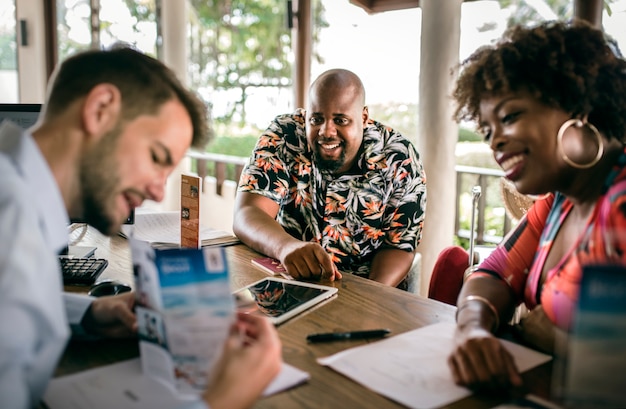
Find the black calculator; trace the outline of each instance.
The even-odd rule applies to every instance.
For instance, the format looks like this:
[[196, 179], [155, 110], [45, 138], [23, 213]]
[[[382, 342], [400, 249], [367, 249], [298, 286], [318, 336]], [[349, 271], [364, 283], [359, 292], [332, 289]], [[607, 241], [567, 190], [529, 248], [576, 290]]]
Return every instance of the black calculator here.
[[107, 266], [109, 262], [105, 259], [88, 257], [65, 257], [61, 256], [59, 259], [63, 275], [63, 281], [64, 285], [92, 285]]

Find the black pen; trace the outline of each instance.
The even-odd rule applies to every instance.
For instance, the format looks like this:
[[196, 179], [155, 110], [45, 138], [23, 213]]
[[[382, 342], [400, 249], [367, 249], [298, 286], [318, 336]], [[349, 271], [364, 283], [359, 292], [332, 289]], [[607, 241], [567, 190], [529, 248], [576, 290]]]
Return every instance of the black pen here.
[[355, 331], [343, 332], [321, 333], [308, 335], [306, 339], [309, 342], [326, 342], [342, 340], [363, 339], [381, 338], [390, 333], [391, 331], [387, 329], [376, 329], [374, 330], [369, 330]]

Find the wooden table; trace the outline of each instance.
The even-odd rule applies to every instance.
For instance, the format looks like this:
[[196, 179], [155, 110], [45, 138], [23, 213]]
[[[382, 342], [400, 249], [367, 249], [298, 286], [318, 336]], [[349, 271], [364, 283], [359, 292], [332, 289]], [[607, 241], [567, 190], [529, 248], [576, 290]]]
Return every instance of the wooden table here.
[[[427, 325], [440, 322], [454, 322], [454, 307], [345, 273], [343, 280], [334, 283], [322, 282], [339, 288], [337, 296], [280, 325], [278, 331], [283, 344], [283, 357], [285, 362], [310, 373], [311, 379], [305, 384], [292, 389], [260, 400], [254, 408], [401, 408], [402, 406], [358, 384], [329, 368], [318, 364], [316, 359], [368, 342], [364, 340], [314, 344], [306, 343], [305, 335], [316, 332], [343, 331], [347, 329], [389, 328], [395, 335]], [[137, 341], [106, 341], [94, 342], [76, 341], [70, 342], [57, 370], [57, 375], [67, 374], [92, 367], [138, 356]], [[84, 239], [84, 243], [97, 246], [96, 256], [108, 258], [110, 264], [100, 279], [118, 279], [132, 285], [130, 253], [126, 241], [120, 237], [106, 238], [90, 230]], [[260, 256], [242, 244], [225, 247], [229, 264], [233, 290], [266, 276], [264, 272], [251, 264], [250, 259]], [[542, 397], [549, 396], [550, 367], [549, 363], [524, 375], [525, 380], [531, 391]], [[455, 403], [449, 408], [490, 408], [503, 401], [503, 397], [473, 396]], [[76, 291], [86, 291], [79, 288], [67, 288]]]

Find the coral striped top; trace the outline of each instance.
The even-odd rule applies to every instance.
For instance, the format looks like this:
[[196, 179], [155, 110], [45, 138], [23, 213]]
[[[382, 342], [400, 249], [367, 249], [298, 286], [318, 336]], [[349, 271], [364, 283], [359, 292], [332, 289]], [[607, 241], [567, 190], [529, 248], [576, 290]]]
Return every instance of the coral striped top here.
[[541, 279], [543, 267], [561, 225], [573, 207], [572, 203], [560, 193], [551, 194], [535, 202], [526, 215], [514, 229], [488, 258], [481, 263], [477, 271], [470, 278], [486, 274], [500, 277], [508, 283], [519, 303], [524, 302], [529, 309], [541, 304], [550, 320], [564, 330], [568, 330], [573, 321], [573, 314], [578, 298], [583, 266], [598, 263], [619, 263], [626, 266], [626, 148], [606, 179], [604, 192], [598, 200], [584, 232], [553, 269], [548, 271], [542, 284]]

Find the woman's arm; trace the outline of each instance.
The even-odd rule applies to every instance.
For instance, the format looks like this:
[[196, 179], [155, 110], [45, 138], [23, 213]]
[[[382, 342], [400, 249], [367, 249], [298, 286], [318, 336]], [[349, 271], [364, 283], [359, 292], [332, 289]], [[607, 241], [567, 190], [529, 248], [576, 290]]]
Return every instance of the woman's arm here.
[[515, 228], [498, 247], [478, 268], [463, 285], [457, 301], [457, 328], [455, 336], [456, 347], [449, 359], [449, 364], [455, 380], [458, 384], [474, 388], [499, 388], [521, 385], [521, 379], [510, 355], [502, 346], [499, 340], [493, 335], [501, 324], [509, 321], [516, 307], [523, 299], [527, 278], [553, 198], [547, 198], [537, 202]]
[[508, 285], [500, 279], [479, 273], [466, 282], [459, 296], [457, 314], [457, 329], [455, 335], [455, 342], [456, 346], [448, 361], [454, 379], [457, 384], [467, 386], [474, 389], [498, 389], [521, 386], [522, 381], [512, 357], [493, 334], [498, 328], [501, 322], [507, 322], [510, 318], [515, 307], [514, 298]]

